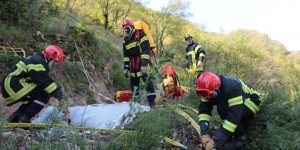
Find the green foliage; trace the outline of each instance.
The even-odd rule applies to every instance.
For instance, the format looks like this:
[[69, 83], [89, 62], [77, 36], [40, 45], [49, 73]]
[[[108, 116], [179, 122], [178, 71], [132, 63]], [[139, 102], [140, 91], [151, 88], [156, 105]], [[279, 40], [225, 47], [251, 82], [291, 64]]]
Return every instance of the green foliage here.
[[[65, 82], [64, 86], [68, 92], [68, 93], [73, 92], [78, 93], [82, 93], [87, 96], [86, 101], [87, 99], [87, 104], [92, 104], [96, 103], [96, 95], [94, 91], [89, 88], [86, 77], [83, 72], [82, 66], [79, 62], [72, 63], [67, 61], [63, 66], [64, 73], [67, 77], [68, 81], [66, 82]], [[74, 72], [78, 72], [76, 74], [72, 73]]]
[[9, 68], [16, 64], [20, 59], [21, 61], [21, 58], [16, 54], [12, 51], [3, 52], [3, 50], [0, 54], [0, 65], [2, 69], [7, 68]]
[[115, 90], [123, 90], [128, 89], [126, 90], [130, 89], [130, 83], [128, 78], [125, 78], [123, 71], [123, 67], [119, 64], [114, 63], [114, 65], [113, 63], [110, 71], [109, 69], [110, 77], [110, 78], [112, 82], [113, 86]]
[[[0, 144], [1, 148], [6, 149], [16, 149], [16, 147], [22, 143], [23, 139], [22, 137], [17, 137], [19, 138], [14, 139], [14, 142], [10, 141], [4, 140], [1, 139]], [[0, 138], [4, 138], [2, 136], [2, 134]]]
[[54, 15], [58, 14], [58, 8], [54, 5], [47, 3], [45, 3], [45, 0], [29, 0], [21, 1], [14, 0], [10, 1], [5, 1], [1, 2], [0, 7], [0, 20], [4, 23], [10, 25], [18, 25], [22, 27], [29, 28], [33, 29], [40, 26], [40, 20], [42, 20], [48, 16], [50, 15], [48, 14]]
[[[19, 35], [21, 36], [25, 34], [26, 33], [23, 33], [27, 31], [22, 30], [19, 28], [15, 26], [11, 26], [7, 25], [1, 23], [1, 19], [0, 22], [0, 30], [1, 36], [7, 36], [12, 35], [14, 34]], [[3, 46], [3, 44], [0, 45]]]
[[299, 101], [290, 102], [290, 96], [285, 94], [284, 90], [275, 90], [270, 93], [257, 117], [256, 116], [256, 121], [254, 125], [250, 128], [249, 141], [243, 145], [249, 149], [257, 148], [262, 149], [295, 149], [299, 148], [299, 140], [300, 135], [299, 130], [299, 122], [300, 124], [299, 116], [297, 111], [294, 106], [299, 106]]
[[92, 63], [96, 66], [94, 67], [101, 70], [103, 70], [105, 66], [104, 60], [103, 62], [103, 59], [99, 59], [99, 57], [95, 55], [93, 55], [93, 57], [94, 63]]
[[136, 135], [131, 135], [124, 140], [129, 143], [128, 145], [128, 149], [155, 149], [161, 145], [161, 138], [160, 136], [164, 135], [170, 131], [172, 114], [170, 110], [158, 108], [154, 109], [154, 110], [144, 114], [140, 115], [135, 121], [133, 125], [134, 128], [137, 133]]

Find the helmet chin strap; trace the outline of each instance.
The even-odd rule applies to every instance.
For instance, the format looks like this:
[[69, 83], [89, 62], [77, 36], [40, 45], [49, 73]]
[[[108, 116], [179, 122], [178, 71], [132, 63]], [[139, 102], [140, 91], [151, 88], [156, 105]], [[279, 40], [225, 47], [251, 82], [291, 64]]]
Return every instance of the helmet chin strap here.
[[212, 98], [214, 99], [218, 97], [220, 93], [220, 91], [221, 90], [217, 89], [215, 90], [214, 90], [212, 94]]
[[50, 62], [54, 60], [51, 58], [47, 58], [45, 57], [46, 64], [49, 65]]
[[131, 32], [128, 34], [126, 34], [127, 37], [131, 37], [135, 31], [136, 30], [132, 28]]

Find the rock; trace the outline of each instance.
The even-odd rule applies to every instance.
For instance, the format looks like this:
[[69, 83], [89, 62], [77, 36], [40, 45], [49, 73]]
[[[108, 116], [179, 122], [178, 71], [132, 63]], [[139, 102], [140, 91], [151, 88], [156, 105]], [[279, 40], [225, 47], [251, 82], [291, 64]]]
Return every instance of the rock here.
[[41, 41], [45, 41], [45, 38], [42, 32], [38, 31], [36, 31], [36, 36], [37, 40]]
[[11, 131], [7, 131], [9, 132], [5, 132], [2, 134], [3, 138], [11, 138], [15, 136], [15, 134]]

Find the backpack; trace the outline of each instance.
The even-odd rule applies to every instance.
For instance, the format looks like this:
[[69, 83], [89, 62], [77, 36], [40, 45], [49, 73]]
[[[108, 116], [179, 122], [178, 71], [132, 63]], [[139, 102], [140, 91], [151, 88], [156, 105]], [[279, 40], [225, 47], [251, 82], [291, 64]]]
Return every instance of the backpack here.
[[135, 22], [134, 21], [134, 26], [137, 32], [136, 31], [135, 38], [135, 39], [138, 43], [140, 40], [140, 31], [143, 31], [146, 35], [149, 41], [150, 45], [150, 62], [148, 62], [152, 65], [154, 65], [156, 62], [156, 58], [157, 50], [155, 46], [155, 44], [150, 31], [150, 26], [148, 22], [143, 19], [141, 19], [139, 20]]
[[180, 82], [171, 64], [165, 64], [160, 68], [160, 72], [162, 75], [163, 81], [160, 86], [160, 90], [161, 90], [163, 98], [164, 97], [174, 97], [178, 98], [182, 97], [184, 93], [184, 88], [183, 90], [180, 86]]

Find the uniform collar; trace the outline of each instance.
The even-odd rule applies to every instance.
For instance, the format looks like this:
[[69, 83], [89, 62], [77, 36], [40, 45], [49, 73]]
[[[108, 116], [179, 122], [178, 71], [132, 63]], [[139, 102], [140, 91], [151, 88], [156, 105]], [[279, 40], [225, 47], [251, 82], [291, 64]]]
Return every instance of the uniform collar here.
[[188, 44], [188, 46], [193, 46], [191, 45], [195, 44], [193, 40], [191, 44]]

